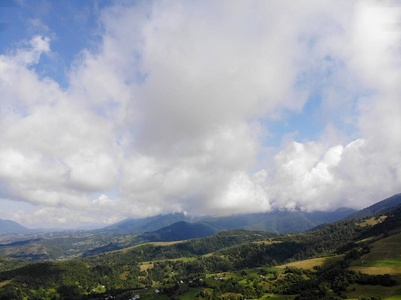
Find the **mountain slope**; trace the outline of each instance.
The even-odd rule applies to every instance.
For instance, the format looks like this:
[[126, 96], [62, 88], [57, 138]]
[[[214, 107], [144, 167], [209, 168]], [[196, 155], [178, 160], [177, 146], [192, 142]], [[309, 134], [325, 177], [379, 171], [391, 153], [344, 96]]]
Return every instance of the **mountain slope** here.
[[307, 231], [319, 225], [326, 223], [330, 223], [338, 221], [355, 212], [355, 210], [344, 208], [331, 212], [316, 211], [311, 213], [299, 211], [277, 211], [265, 213], [253, 214], [247, 214], [224, 217], [214, 217], [206, 218], [198, 222], [199, 223], [206, 224], [214, 228], [218, 231], [230, 230], [239, 228], [249, 230], [261, 230], [280, 234], [289, 233], [298, 233]]
[[25, 234], [31, 232], [31, 230], [21, 225], [14, 221], [8, 220], [0, 220], [0, 234]]
[[311, 213], [299, 211], [276, 211], [265, 213], [243, 214], [224, 217], [208, 217], [202, 218], [185, 215], [181, 213], [162, 215], [138, 219], [127, 219], [115, 224], [106, 227], [102, 229], [91, 231], [95, 234], [135, 234], [155, 231], [159, 229], [173, 224], [177, 222], [184, 221], [190, 223], [205, 224], [216, 230], [216, 232], [235, 229], [259, 230], [282, 234], [285, 233], [295, 233], [304, 232], [324, 223], [331, 223], [342, 219], [356, 211], [348, 208], [342, 208], [332, 212], [328, 212], [316, 211]]
[[[376, 291], [385, 289], [389, 297], [401, 288], [398, 281], [400, 256], [398, 251], [392, 251], [395, 257], [390, 257], [398, 268], [390, 274], [385, 274], [384, 269], [375, 269], [371, 275], [353, 272], [349, 267], [372, 267], [377, 268], [375, 264], [389, 263], [387, 253], [377, 253], [388, 247], [399, 246], [399, 233], [401, 229], [401, 208], [390, 211], [383, 216], [362, 220], [345, 220], [326, 225], [312, 232], [275, 236], [265, 232], [248, 232], [239, 230], [230, 232], [223, 232], [212, 236], [168, 245], [158, 245], [148, 244], [76, 260], [30, 264], [17, 269], [0, 272], [0, 299], [40, 298], [45, 292], [47, 297], [70, 299], [88, 299], [87, 292], [94, 293], [93, 298], [104, 298], [110, 294], [121, 299], [127, 299], [137, 294], [143, 298], [170, 299], [182, 296], [193, 299], [198, 295], [204, 295], [206, 285], [209, 298], [221, 297], [223, 293], [229, 293], [230, 297], [259, 299], [279, 295], [290, 295], [293, 299], [297, 294], [301, 300], [320, 299], [341, 299], [347, 297], [360, 300], [363, 296], [378, 297]], [[322, 257], [330, 255], [331, 263], [307, 271], [293, 268], [279, 269], [275, 265], [313, 257]], [[161, 234], [192, 227], [184, 222], [180, 222], [157, 231]], [[383, 238], [387, 234], [393, 238]], [[367, 257], [368, 263], [361, 260]]]
[[345, 219], [358, 219], [372, 216], [377, 214], [384, 213], [401, 206], [401, 193], [392, 196], [381, 201], [373, 205], [354, 213], [346, 217]]
[[194, 224], [183, 221], [180, 221], [152, 232], [147, 232], [136, 236], [131, 240], [129, 244], [116, 242], [108, 244], [104, 246], [96, 248], [83, 252], [82, 255], [84, 257], [96, 255], [107, 252], [123, 249], [128, 247], [147, 243], [152, 242], [164, 242], [181, 241], [185, 240], [201, 238], [209, 236], [215, 234], [216, 230], [207, 225], [203, 224]]
[[145, 238], [150, 241], [177, 241], [198, 238], [206, 237], [215, 234], [216, 230], [207, 225], [203, 224], [193, 224], [183, 221], [181, 221], [160, 229], [153, 232], [146, 233], [142, 235]]
[[143, 233], [157, 230], [164, 227], [168, 226], [177, 222], [183, 221], [190, 222], [192, 217], [187, 216], [182, 213], [176, 213], [174, 214], [160, 215], [144, 218], [133, 218], [127, 219], [115, 224], [106, 227], [102, 229], [92, 231], [96, 234], [132, 234]]

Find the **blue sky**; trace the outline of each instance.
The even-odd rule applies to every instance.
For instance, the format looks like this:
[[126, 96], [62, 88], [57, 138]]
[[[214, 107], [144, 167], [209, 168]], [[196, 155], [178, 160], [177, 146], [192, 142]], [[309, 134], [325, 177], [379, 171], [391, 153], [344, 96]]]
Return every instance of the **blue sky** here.
[[400, 54], [401, 32], [399, 28], [401, 14], [400, 1], [298, 1], [246, 1], [2, 1], [0, 8], [0, 161], [0, 218], [14, 220], [28, 227], [76, 227], [87, 224], [102, 226], [130, 217], [141, 217], [174, 212], [185, 212], [196, 215], [221, 215], [258, 212], [280, 209], [312, 211], [317, 210], [332, 210], [342, 207], [363, 208], [401, 191], [401, 147]]
[[61, 86], [66, 87], [68, 83], [66, 76], [71, 65], [83, 49], [88, 49], [95, 48], [100, 39], [98, 17], [103, 7], [109, 5], [111, 1], [26, 1], [6, 0], [0, 9], [1, 21], [4, 25], [4, 29], [1, 34], [0, 46], [3, 51], [12, 51], [25, 41], [29, 41], [33, 35], [43, 35], [51, 37], [52, 41], [51, 45], [53, 54], [51, 57], [44, 56], [41, 60], [39, 64], [35, 65], [37, 72], [42, 76], [49, 76], [58, 82]]

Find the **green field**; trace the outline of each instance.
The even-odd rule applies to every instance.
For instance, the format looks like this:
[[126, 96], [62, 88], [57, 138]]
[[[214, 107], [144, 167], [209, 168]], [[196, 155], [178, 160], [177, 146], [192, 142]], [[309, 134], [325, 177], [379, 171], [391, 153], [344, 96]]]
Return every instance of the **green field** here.
[[270, 294], [266, 294], [260, 299], [267, 299], [284, 300], [291, 300], [295, 298], [295, 296], [282, 295]]
[[390, 297], [385, 300], [401, 300], [401, 288], [400, 290]]
[[[383, 274], [389, 274], [395, 276], [400, 284], [401, 266], [401, 233], [388, 237], [373, 243], [370, 253], [364, 255], [359, 259], [354, 261], [352, 264], [351, 270], [358, 271], [372, 275]], [[346, 293], [348, 297], [357, 299], [360, 295], [381, 297], [381, 299], [396, 300], [401, 300], [401, 286], [399, 283], [398, 285], [390, 288], [389, 287], [375, 286], [367, 286], [355, 285], [355, 291]]]
[[[359, 299], [360, 296], [366, 296], [373, 297], [371, 296], [380, 297], [380, 299], [401, 299], [401, 298], [393, 298], [395, 293], [400, 289], [400, 285], [393, 287], [385, 287], [378, 285], [360, 285], [356, 284], [351, 286], [351, 289], [355, 288], [355, 291], [350, 291], [346, 293], [348, 299]], [[394, 296], [396, 297], [401, 297], [401, 295], [399, 296]]]
[[359, 259], [353, 262], [350, 269], [373, 275], [378, 274], [389, 274], [399, 276], [401, 275], [401, 233], [385, 238], [374, 243], [370, 253], [364, 255]]
[[199, 293], [202, 290], [200, 289], [189, 289], [191, 290], [184, 295], [178, 298], [181, 300], [189, 300], [196, 299], [196, 297]]
[[335, 262], [343, 260], [344, 256], [342, 255], [335, 255], [337, 256], [333, 256], [318, 258], [305, 260], [294, 262], [279, 266], [277, 268], [283, 269], [287, 267], [293, 267], [311, 270], [315, 270], [312, 268], [315, 266], [322, 266]]

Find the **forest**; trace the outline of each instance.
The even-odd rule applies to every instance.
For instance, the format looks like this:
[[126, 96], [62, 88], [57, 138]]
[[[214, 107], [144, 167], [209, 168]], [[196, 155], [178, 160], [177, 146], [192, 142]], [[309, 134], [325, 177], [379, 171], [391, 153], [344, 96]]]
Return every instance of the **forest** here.
[[[290, 295], [291, 299], [343, 299], [361, 286], [381, 286], [384, 290], [396, 286], [401, 291], [400, 280], [393, 274], [366, 274], [349, 268], [371, 252], [376, 242], [401, 233], [401, 209], [397, 209], [383, 215], [379, 215], [368, 220], [345, 220], [326, 225], [306, 233], [278, 235], [260, 231], [233, 230], [219, 233], [208, 237], [173, 243], [151, 243], [95, 255], [69, 260], [32, 263], [19, 259], [1, 257], [0, 288], [0, 299], [105, 299], [110, 296], [119, 299], [129, 299], [138, 294], [143, 299], [164, 298], [169, 299], [258, 299], [272, 295]], [[284, 265], [312, 258], [326, 259], [327, 263], [309, 268], [284, 267]], [[365, 299], [381, 299], [372, 295], [359, 295]], [[401, 267], [401, 258], [397, 262]]]

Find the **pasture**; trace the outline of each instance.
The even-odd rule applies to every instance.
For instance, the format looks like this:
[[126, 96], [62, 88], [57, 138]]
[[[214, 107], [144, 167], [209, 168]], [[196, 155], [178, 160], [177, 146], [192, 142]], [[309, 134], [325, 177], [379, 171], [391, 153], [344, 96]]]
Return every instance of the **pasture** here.
[[388, 274], [392, 275], [401, 276], [401, 233], [390, 236], [373, 243], [370, 253], [364, 255], [359, 259], [353, 262], [350, 268], [351, 270], [358, 271], [372, 275], [381, 274]]
[[287, 267], [293, 267], [301, 269], [315, 270], [312, 268], [315, 266], [322, 266], [335, 262], [340, 261], [343, 259], [343, 255], [337, 255], [335, 256], [334, 256], [318, 258], [299, 261], [294, 262], [279, 266], [276, 267], [279, 269], [283, 269]]

